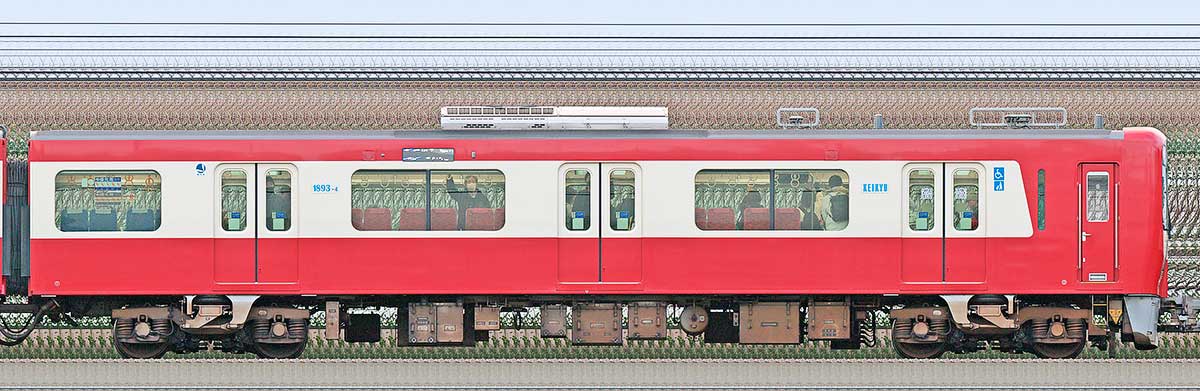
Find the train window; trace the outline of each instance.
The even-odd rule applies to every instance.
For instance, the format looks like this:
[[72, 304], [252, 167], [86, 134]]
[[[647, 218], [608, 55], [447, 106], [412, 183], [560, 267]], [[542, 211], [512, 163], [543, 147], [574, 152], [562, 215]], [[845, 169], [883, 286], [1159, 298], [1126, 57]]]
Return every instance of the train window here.
[[242, 231], [246, 229], [245, 225], [247, 204], [247, 173], [241, 169], [227, 169], [222, 172], [221, 177], [221, 223], [223, 231]]
[[430, 184], [431, 230], [453, 230], [492, 231], [498, 230], [504, 225], [505, 185], [505, 176], [499, 170], [432, 170]]
[[1162, 201], [1162, 212], [1163, 230], [1167, 232], [1165, 234], [1169, 239], [1172, 229], [1172, 225], [1170, 216], [1168, 191], [1169, 187], [1168, 176], [1168, 154], [1165, 146], [1162, 149], [1161, 181]]
[[1038, 193], [1037, 210], [1037, 222], [1039, 230], [1045, 230], [1045, 219], [1046, 213], [1045, 197], [1046, 193], [1045, 188], [1045, 169], [1039, 169], [1038, 174], [1037, 195]]
[[933, 229], [936, 223], [936, 196], [934, 171], [926, 169], [917, 169], [909, 172], [909, 186], [908, 190], [909, 204], [909, 228], [914, 231], [928, 231]]
[[953, 171], [953, 192], [954, 228], [958, 231], [973, 231], [977, 229], [980, 221], [979, 206], [979, 172], [973, 169], [960, 168]]
[[589, 169], [572, 169], [565, 173], [564, 187], [566, 216], [565, 225], [568, 230], [577, 231], [584, 231], [590, 229], [590, 216], [591, 178]]
[[610, 216], [610, 228], [615, 231], [627, 231], [632, 229], [635, 223], [635, 183], [636, 179], [633, 171], [628, 169], [618, 169], [610, 171]]
[[59, 231], [70, 232], [155, 231], [161, 226], [161, 177], [157, 172], [146, 170], [62, 171], [55, 176], [55, 221]]
[[771, 181], [770, 170], [702, 170], [695, 176], [695, 202], [697, 227], [703, 230], [770, 230], [769, 196]]
[[1087, 221], [1092, 222], [1104, 222], [1109, 220], [1109, 174], [1106, 172], [1089, 172], [1087, 175], [1087, 189], [1086, 193], [1087, 201]]
[[499, 170], [360, 170], [351, 175], [351, 225], [359, 231], [375, 231], [478, 230], [491, 231], [498, 230], [504, 225], [505, 177]]
[[271, 231], [286, 231], [290, 229], [292, 219], [291, 208], [292, 187], [291, 182], [291, 174], [288, 170], [280, 169], [271, 169], [266, 171], [264, 188], [265, 196], [265, 218], [267, 229]]
[[774, 212], [772, 222], [774, 230], [816, 230], [835, 231], [845, 229], [849, 220], [849, 185], [847, 172], [840, 170], [774, 170], [773, 203]]
[[359, 170], [351, 175], [351, 225], [361, 231], [414, 230], [421, 231], [428, 230], [428, 187], [426, 170]]

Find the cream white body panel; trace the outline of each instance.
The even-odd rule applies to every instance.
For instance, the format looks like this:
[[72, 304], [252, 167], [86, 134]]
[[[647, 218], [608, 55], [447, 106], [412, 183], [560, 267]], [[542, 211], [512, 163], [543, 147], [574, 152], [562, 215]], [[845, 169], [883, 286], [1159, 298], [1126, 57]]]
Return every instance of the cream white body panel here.
[[[559, 170], [564, 161], [464, 161], [451, 162], [351, 161], [294, 161], [293, 196], [293, 225], [301, 238], [472, 237], [558, 237], [560, 199]], [[638, 161], [642, 176], [638, 178], [641, 201], [636, 216], [643, 237], [900, 237], [907, 226], [902, 172], [909, 161]], [[32, 239], [67, 238], [210, 238], [219, 227], [215, 212], [219, 174], [214, 171], [220, 164], [237, 162], [34, 162], [30, 166], [31, 232]], [[702, 231], [694, 223], [695, 175], [705, 169], [836, 169], [847, 171], [850, 194], [850, 224], [842, 231]], [[394, 170], [451, 169], [499, 169], [505, 176], [506, 225], [498, 231], [358, 231], [350, 225], [351, 174], [362, 169]], [[159, 172], [162, 182], [161, 227], [152, 232], [60, 232], [54, 222], [54, 176], [62, 170], [148, 170]], [[1016, 161], [982, 161], [973, 163], [981, 167], [982, 226], [977, 232], [946, 232], [953, 237], [1031, 237], [1032, 224], [1020, 168]], [[1005, 191], [994, 191], [991, 176], [993, 167], [1004, 167], [1007, 173]], [[864, 193], [862, 184], [887, 184], [888, 192]], [[315, 192], [313, 185], [330, 184], [338, 191]], [[201, 163], [210, 169], [201, 175], [195, 168]]]

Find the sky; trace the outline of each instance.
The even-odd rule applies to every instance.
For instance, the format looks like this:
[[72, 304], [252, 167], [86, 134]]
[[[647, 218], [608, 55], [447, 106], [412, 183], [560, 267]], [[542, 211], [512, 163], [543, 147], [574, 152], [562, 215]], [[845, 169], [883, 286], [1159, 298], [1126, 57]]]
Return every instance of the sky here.
[[884, 1], [880, 0], [792, 1], [744, 0], [740, 1], [694, 0], [646, 1], [624, 0], [580, 1], [515, 0], [507, 1], [451, 0], [401, 1], [327, 1], [307, 0], [279, 1], [219, 0], [205, 1], [153, 0], [124, 1], [40, 0], [12, 0], [4, 2], [0, 22], [213, 23], [610, 23], [901, 23], [1004, 23], [1119, 23], [1154, 24], [1200, 23], [1200, 1], [1031, 0], [964, 0]]

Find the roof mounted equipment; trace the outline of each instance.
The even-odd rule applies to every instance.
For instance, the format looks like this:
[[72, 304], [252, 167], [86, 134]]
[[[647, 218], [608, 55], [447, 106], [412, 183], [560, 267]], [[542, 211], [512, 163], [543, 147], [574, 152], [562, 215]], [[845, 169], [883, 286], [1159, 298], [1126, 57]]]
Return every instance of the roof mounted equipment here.
[[441, 108], [441, 128], [448, 130], [477, 129], [515, 130], [535, 130], [552, 129], [556, 130], [613, 129], [661, 130], [668, 128], [668, 111], [666, 107], [570, 106], [449, 106]]
[[984, 127], [1017, 129], [1030, 128], [1059, 128], [1065, 126], [1067, 121], [1067, 112], [1065, 108], [1045, 107], [977, 107], [969, 110], [969, 125], [976, 128], [986, 128]]
[[820, 114], [818, 108], [779, 108], [776, 112], [776, 118], [777, 126], [784, 129], [791, 128], [816, 128], [820, 122]]

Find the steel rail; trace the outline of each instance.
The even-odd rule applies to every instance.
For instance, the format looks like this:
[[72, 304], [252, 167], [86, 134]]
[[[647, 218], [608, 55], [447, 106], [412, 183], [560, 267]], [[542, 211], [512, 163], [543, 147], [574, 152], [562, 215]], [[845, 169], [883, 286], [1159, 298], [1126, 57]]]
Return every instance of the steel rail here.
[[259, 390], [409, 390], [424, 389], [447, 390], [603, 390], [814, 390], [818, 389], [975, 390], [1024, 389], [1049, 390], [1115, 389], [1177, 389], [1200, 388], [1200, 378], [1188, 374], [1200, 372], [1200, 360], [1080, 360], [958, 359], [921, 361], [893, 359], [675, 360], [622, 360], [588, 359], [535, 360], [313, 360], [181, 359], [145, 361], [133, 360], [39, 360], [0, 360], [0, 390], [205, 390], [228, 389]]

